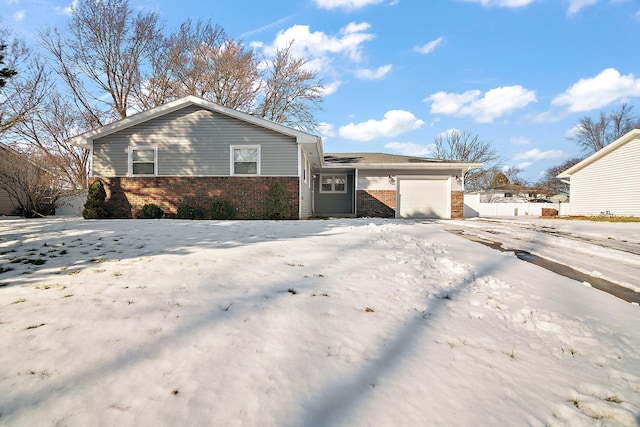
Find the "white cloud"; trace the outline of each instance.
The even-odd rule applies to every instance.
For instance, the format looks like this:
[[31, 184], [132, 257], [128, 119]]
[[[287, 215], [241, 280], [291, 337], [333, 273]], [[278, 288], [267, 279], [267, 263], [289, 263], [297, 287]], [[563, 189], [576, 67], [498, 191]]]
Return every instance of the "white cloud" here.
[[425, 123], [421, 120], [416, 118], [412, 113], [401, 110], [391, 110], [384, 114], [383, 120], [370, 120], [356, 124], [352, 123], [341, 127], [338, 134], [343, 138], [360, 141], [368, 141], [382, 137], [393, 137], [419, 128]]
[[518, 163], [516, 166], [517, 169], [523, 170], [532, 165], [534, 163], [532, 162], [520, 162], [522, 163]]
[[388, 142], [384, 147], [392, 151], [403, 155], [412, 156], [422, 156], [422, 157], [430, 155], [434, 150], [433, 144], [423, 145], [417, 143], [411, 142]]
[[7, 3], [9, 5], [15, 5], [19, 4], [20, 0], [7, 0], [6, 4]]
[[291, 50], [295, 57], [309, 58], [315, 69], [324, 69], [331, 60], [330, 55], [344, 54], [353, 61], [358, 62], [361, 57], [362, 43], [373, 39], [374, 35], [368, 32], [370, 24], [364, 22], [360, 23], [351, 22], [340, 30], [339, 35], [329, 35], [320, 31], [311, 32], [309, 25], [295, 25], [277, 34], [271, 46], [265, 46], [261, 43], [252, 43], [252, 47], [263, 48], [266, 55], [272, 55], [275, 51], [286, 47], [292, 42]]
[[273, 28], [280, 27], [282, 26], [294, 16], [291, 15], [286, 17], [285, 17], [260, 27], [246, 32], [241, 34], [237, 39], [243, 40], [247, 38], [252, 35], [263, 32], [269, 30]]
[[567, 14], [571, 16], [576, 14], [583, 8], [597, 3], [600, 0], [569, 0], [569, 7], [567, 11]]
[[535, 123], [539, 123], [558, 122], [565, 119], [567, 115], [567, 112], [557, 111], [553, 111], [558, 109], [553, 109], [553, 110], [532, 114], [526, 116], [531, 122]]
[[479, 90], [471, 90], [461, 94], [449, 93], [441, 91], [433, 94], [423, 101], [432, 101], [431, 112], [434, 113], [449, 115], [454, 115], [459, 114], [463, 105], [471, 103], [478, 99], [481, 93]]
[[343, 83], [340, 81], [334, 81], [332, 82], [324, 85], [323, 95], [329, 95], [334, 93], [338, 90], [339, 86]]
[[536, 0], [463, 0], [467, 2], [478, 3], [485, 7], [489, 7], [494, 6], [512, 8], [523, 7], [528, 5], [534, 2]]
[[450, 128], [438, 134], [437, 137], [444, 138], [448, 138], [450, 135], [461, 134], [461, 132], [459, 129], [455, 128]]
[[334, 9], [339, 8], [347, 10], [353, 10], [365, 7], [369, 5], [380, 4], [384, 0], [313, 0], [317, 7], [324, 9]]
[[514, 156], [514, 160], [538, 160], [553, 159], [563, 157], [564, 153], [560, 150], [554, 150], [542, 151], [538, 148], [534, 148], [523, 153], [519, 153]]
[[18, 10], [20, 11], [16, 11], [13, 15], [13, 19], [18, 22], [23, 21], [25, 17], [25, 10]]
[[484, 123], [490, 123], [497, 118], [512, 112], [512, 111], [526, 107], [529, 104], [537, 101], [535, 92], [526, 89], [519, 85], [495, 88], [488, 91], [480, 98], [481, 92], [478, 90], [471, 90], [461, 94], [442, 92], [435, 93], [424, 100], [431, 101], [431, 113], [459, 116], [469, 116], [474, 118], [477, 122]]
[[336, 135], [334, 129], [334, 125], [329, 123], [322, 122], [318, 124], [317, 128], [320, 135], [324, 138], [328, 138], [333, 137]]
[[523, 136], [519, 136], [521, 137], [512, 137], [510, 140], [511, 143], [517, 145], [527, 145], [531, 144], [531, 140]]
[[429, 42], [422, 46], [418, 46], [414, 47], [414, 50], [420, 53], [424, 54], [428, 54], [434, 51], [437, 46], [444, 41], [444, 37], [440, 37], [436, 39]]
[[64, 7], [57, 6], [55, 9], [58, 12], [67, 15], [72, 15], [74, 9], [77, 8], [79, 0], [73, 0], [68, 6]]
[[392, 67], [391, 63], [378, 68], [374, 70], [368, 69], [359, 69], [355, 71], [355, 75], [359, 78], [365, 80], [377, 80], [382, 78], [391, 71]]
[[565, 132], [565, 136], [569, 139], [573, 138], [574, 137], [578, 134], [579, 130], [579, 126], [577, 124], [575, 125], [567, 131]]
[[568, 106], [569, 111], [574, 112], [582, 112], [600, 108], [616, 101], [623, 100], [629, 97], [635, 97], [640, 96], [640, 79], [636, 79], [631, 73], [623, 77], [616, 69], [609, 68], [604, 70], [595, 77], [591, 78], [581, 79], [562, 94], [552, 100], [552, 104], [558, 106]]

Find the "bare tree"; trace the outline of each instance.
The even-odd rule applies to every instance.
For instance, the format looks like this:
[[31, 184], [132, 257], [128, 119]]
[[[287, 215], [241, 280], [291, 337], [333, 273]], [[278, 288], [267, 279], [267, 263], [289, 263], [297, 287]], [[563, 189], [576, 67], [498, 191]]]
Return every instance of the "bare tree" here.
[[156, 48], [150, 57], [149, 66], [141, 71], [141, 76], [137, 83], [133, 89], [133, 98], [137, 108], [143, 111], [159, 106], [176, 99], [179, 97], [175, 90], [173, 68], [170, 59], [169, 41], [165, 36], [160, 36], [156, 42]]
[[278, 123], [308, 131], [314, 131], [317, 126], [314, 113], [320, 106], [324, 89], [317, 72], [309, 69], [307, 59], [294, 57], [292, 49], [293, 41], [285, 47], [276, 51], [274, 58], [266, 61], [267, 65], [264, 80], [263, 95], [257, 109], [257, 114], [261, 117]]
[[177, 32], [165, 39], [162, 46], [153, 57], [151, 69], [147, 77], [141, 80], [142, 86], [138, 92], [143, 105], [157, 105], [187, 95], [193, 95], [239, 111], [249, 112], [254, 104], [260, 80], [260, 73], [258, 69], [258, 62], [253, 52], [245, 48], [243, 44], [230, 39], [221, 27], [210, 22], [198, 20], [195, 24], [190, 18], [182, 24]]
[[40, 158], [46, 162], [47, 170], [57, 176], [67, 189], [79, 189], [87, 187], [87, 178], [89, 158], [89, 150], [70, 145], [68, 141], [78, 133], [94, 128], [96, 124], [93, 120], [93, 115], [86, 112], [78, 111], [57, 92], [53, 90], [40, 104], [37, 110], [32, 113], [29, 120], [15, 127], [14, 132], [20, 137], [22, 142], [28, 143], [35, 148]]
[[16, 211], [21, 215], [29, 217], [49, 215], [54, 211], [61, 192], [61, 186], [55, 175], [45, 169], [43, 159], [35, 152], [18, 152], [4, 146], [0, 146], [0, 188], [5, 190], [16, 207]]
[[502, 168], [502, 172], [508, 179], [509, 183], [524, 186], [529, 185], [526, 179], [522, 177], [523, 170], [512, 166]]
[[141, 85], [135, 92], [140, 104], [148, 108], [188, 95], [193, 95], [239, 111], [250, 112], [254, 105], [261, 77], [258, 68], [258, 62], [253, 51], [248, 49], [241, 43], [228, 38], [223, 28], [208, 21], [199, 20], [195, 22], [189, 19], [182, 24], [177, 32], [165, 38], [152, 56], [151, 65], [147, 73], [140, 81]]
[[537, 187], [545, 190], [551, 194], [569, 194], [569, 184], [557, 178], [557, 175], [573, 166], [583, 159], [580, 157], [575, 157], [567, 160], [560, 164], [547, 169], [541, 179], [536, 184]]
[[2, 83], [0, 87], [0, 136], [5, 136], [15, 126], [26, 121], [29, 115], [39, 104], [43, 98], [48, 88], [47, 74], [44, 63], [41, 58], [34, 54], [21, 38], [11, 38], [9, 32], [4, 29], [0, 29], [0, 46], [3, 46], [0, 64], [4, 63]]
[[437, 159], [478, 163], [484, 163], [483, 168], [471, 170], [465, 173], [465, 185], [467, 190], [474, 191], [484, 189], [489, 187], [491, 178], [501, 160], [500, 154], [495, 150], [491, 146], [488, 142], [483, 141], [478, 135], [473, 135], [466, 131], [450, 130], [438, 136], [434, 139], [434, 157]]
[[55, 61], [58, 74], [67, 85], [77, 106], [93, 114], [95, 122], [103, 124], [105, 108], [111, 119], [127, 117], [131, 105], [131, 97], [135, 87], [139, 86], [141, 68], [148, 63], [156, 47], [156, 42], [160, 37], [157, 12], [138, 12], [136, 15], [128, 0], [80, 0], [73, 10], [73, 14], [66, 33], [53, 29], [43, 33], [41, 37], [44, 46], [52, 55]]
[[636, 128], [640, 128], [640, 117], [633, 115], [633, 106], [623, 103], [619, 109], [609, 113], [600, 112], [599, 119], [595, 120], [590, 117], [583, 117], [575, 127], [575, 131], [569, 138], [589, 154], [596, 152], [630, 131]]

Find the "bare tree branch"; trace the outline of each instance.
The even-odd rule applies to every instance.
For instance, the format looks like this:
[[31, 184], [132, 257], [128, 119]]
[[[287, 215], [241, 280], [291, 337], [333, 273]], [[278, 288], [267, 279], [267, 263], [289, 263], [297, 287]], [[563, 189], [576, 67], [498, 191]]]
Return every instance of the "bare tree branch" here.
[[278, 50], [272, 60], [267, 61], [266, 75], [264, 79], [263, 96], [256, 113], [261, 117], [278, 123], [308, 131], [314, 131], [317, 126], [314, 113], [319, 109], [323, 99], [323, 87], [321, 82], [318, 78], [318, 73], [307, 68], [309, 60], [294, 57], [292, 50], [293, 41], [284, 48]]
[[131, 105], [131, 97], [134, 90], [140, 83], [140, 70], [151, 58], [156, 46], [156, 41], [160, 36], [158, 21], [158, 15], [154, 12], [140, 12], [136, 15], [127, 0], [80, 0], [73, 12], [71, 21], [64, 35], [57, 29], [46, 31], [41, 37], [44, 47], [53, 55], [57, 68], [57, 73], [66, 84], [73, 95], [76, 103], [88, 112], [93, 112], [95, 121], [102, 124], [104, 114], [98, 106], [106, 107], [113, 119], [127, 117]]
[[501, 160], [500, 153], [494, 150], [488, 142], [484, 142], [478, 135], [473, 135], [466, 131], [450, 130], [443, 134], [437, 136], [434, 140], [434, 157], [438, 159], [478, 163], [484, 163], [483, 168], [471, 170], [465, 173], [465, 188], [470, 191], [476, 191], [490, 187], [491, 178], [497, 170], [497, 166]]
[[569, 184], [568, 184], [557, 178], [557, 175], [573, 166], [582, 160], [584, 158], [576, 157], [567, 160], [561, 164], [551, 167], [545, 171], [543, 177], [536, 184], [537, 187], [547, 190], [551, 194], [569, 194]]
[[17, 125], [26, 121], [30, 113], [34, 111], [45, 95], [49, 86], [48, 77], [43, 61], [28, 48], [22, 39], [14, 38], [9, 41], [10, 36], [7, 30], [0, 29], [0, 44], [5, 46], [3, 62], [8, 66], [4, 67], [13, 71], [11, 77], [4, 80], [4, 84], [0, 91], [0, 136], [4, 135]]
[[609, 113], [600, 112], [598, 120], [586, 116], [581, 119], [575, 127], [573, 133], [569, 138], [582, 148], [581, 149], [589, 154], [596, 152], [635, 128], [640, 128], [640, 117], [633, 115], [633, 107], [625, 103], [619, 109]]

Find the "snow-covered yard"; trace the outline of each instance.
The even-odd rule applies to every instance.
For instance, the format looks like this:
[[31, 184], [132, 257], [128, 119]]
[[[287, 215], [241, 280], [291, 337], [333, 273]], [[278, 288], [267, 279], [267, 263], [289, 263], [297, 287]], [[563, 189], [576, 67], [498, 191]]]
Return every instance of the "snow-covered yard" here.
[[448, 223], [361, 219], [293, 222], [141, 220], [86, 221], [77, 219], [0, 220], [0, 425], [139, 426], [206, 425], [225, 426], [367, 426], [586, 425], [631, 426], [640, 423], [640, 307], [444, 231], [449, 226], [475, 226], [475, 222]]

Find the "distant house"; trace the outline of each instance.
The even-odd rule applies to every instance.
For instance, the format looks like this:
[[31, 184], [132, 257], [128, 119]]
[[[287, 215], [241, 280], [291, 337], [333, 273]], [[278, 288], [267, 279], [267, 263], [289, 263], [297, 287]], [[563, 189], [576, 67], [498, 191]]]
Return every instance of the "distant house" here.
[[[11, 215], [15, 214], [16, 207], [8, 192], [4, 188], [0, 188], [0, 215]], [[2, 159], [0, 162], [0, 166], [1, 168], [5, 158], [11, 155], [8, 151], [9, 149], [2, 144], [0, 144], [0, 158]]]
[[516, 184], [504, 184], [480, 191], [475, 192], [470, 194], [479, 194], [481, 203], [509, 203], [532, 202], [545, 202], [549, 201], [550, 193], [544, 189], [533, 187], [529, 187]]
[[640, 216], [640, 129], [635, 129], [558, 175], [558, 178], [568, 180], [570, 184], [570, 202], [572, 215], [594, 215], [607, 214], [625, 216]]
[[91, 180], [101, 180], [106, 186], [109, 202], [120, 217], [137, 217], [145, 203], [154, 203], [170, 214], [174, 214], [181, 201], [224, 199], [232, 203], [238, 219], [264, 218], [268, 188], [279, 181], [284, 188], [293, 218], [305, 218], [315, 216], [372, 216], [450, 218], [463, 218], [463, 179], [465, 171], [482, 165], [478, 163], [454, 162], [379, 153], [354, 153], [324, 154], [321, 138], [310, 134], [221, 106], [193, 96], [188, 96], [72, 138], [71, 143], [91, 150]]

